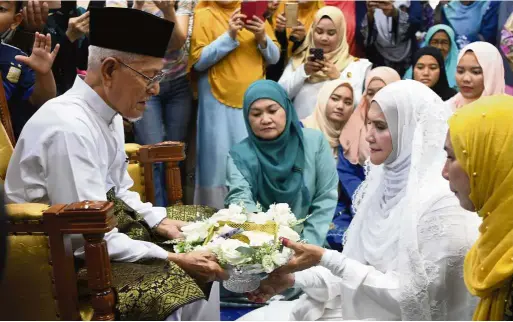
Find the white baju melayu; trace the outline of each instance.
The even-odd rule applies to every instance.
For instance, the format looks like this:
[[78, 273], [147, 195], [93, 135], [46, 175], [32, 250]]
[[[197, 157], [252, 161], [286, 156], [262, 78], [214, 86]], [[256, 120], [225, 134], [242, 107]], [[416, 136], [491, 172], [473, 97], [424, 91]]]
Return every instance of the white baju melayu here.
[[387, 86], [379, 92], [374, 99], [380, 106], [386, 118], [392, 139], [393, 151], [383, 165], [377, 166], [370, 165], [367, 178], [355, 194], [354, 202], [356, 213], [347, 233], [343, 253], [327, 250], [318, 266], [295, 274], [295, 287], [301, 288], [306, 293], [296, 301], [287, 303], [273, 302], [267, 307], [251, 312], [240, 320], [262, 320], [280, 318], [290, 320], [359, 320], [366, 319], [389, 320], [470, 320], [477, 300], [468, 293], [463, 280], [463, 264], [465, 255], [477, 237], [479, 222], [468, 212], [461, 208], [457, 199], [450, 191], [448, 182], [442, 178], [441, 173], [445, 159], [443, 149], [447, 127], [447, 120], [451, 113], [438, 96], [423, 84], [413, 81], [400, 81]]
[[[26, 124], [20, 136], [8, 167], [5, 185], [7, 203], [30, 203], [65, 204], [87, 200], [106, 200], [106, 194], [111, 188], [115, 188], [115, 195], [140, 214], [149, 226], [153, 227], [166, 217], [166, 209], [162, 207], [153, 207], [151, 203], [142, 203], [139, 194], [128, 190], [134, 184], [127, 171], [127, 158], [124, 148], [124, 134], [122, 117], [105, 103], [101, 97], [78, 76], [74, 86], [63, 95], [49, 101], [40, 108]], [[129, 262], [152, 258], [167, 259], [169, 252], [150, 242], [133, 240], [116, 228], [104, 235], [110, 257], [112, 261]], [[73, 239], [73, 248], [77, 257], [84, 258], [83, 237], [77, 234]], [[219, 309], [217, 304], [217, 317], [214, 311], [210, 318], [215, 320], [219, 318]], [[214, 290], [209, 301], [216, 302], [216, 295]], [[193, 312], [201, 311], [196, 303]], [[179, 312], [188, 311], [186, 306]], [[175, 314], [173, 318], [179, 318], [179, 314]]]
[[[291, 60], [284, 70], [283, 74], [279, 80], [279, 84], [284, 88], [291, 99], [298, 115], [298, 119], [303, 119], [311, 115], [315, 109], [316, 104], [319, 91], [326, 82], [311, 83], [307, 81], [309, 77], [304, 70], [304, 63], [294, 70]], [[350, 63], [340, 74], [340, 78], [348, 81], [353, 88], [354, 100], [354, 106], [357, 106], [361, 98], [363, 91], [364, 83], [367, 74], [372, 67], [372, 63], [366, 59], [358, 59]]]

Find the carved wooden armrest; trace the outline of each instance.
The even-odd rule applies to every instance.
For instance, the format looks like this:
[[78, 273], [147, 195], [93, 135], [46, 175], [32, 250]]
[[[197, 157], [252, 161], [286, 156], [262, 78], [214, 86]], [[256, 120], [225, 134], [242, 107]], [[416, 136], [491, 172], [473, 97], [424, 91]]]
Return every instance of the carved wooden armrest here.
[[48, 235], [50, 250], [50, 264], [52, 268], [52, 282], [54, 286], [54, 294], [57, 304], [58, 314], [61, 320], [80, 320], [76, 274], [70, 236], [69, 234], [83, 234], [85, 241], [85, 253], [88, 276], [88, 286], [93, 291], [92, 304], [94, 311], [93, 320], [114, 320], [115, 297], [112, 287], [111, 268], [106, 243], [103, 239], [105, 234], [117, 226], [117, 221], [114, 215], [113, 203], [102, 201], [97, 202], [85, 201], [66, 205], [55, 205], [46, 210], [41, 217], [28, 217], [24, 219], [19, 217], [14, 221], [8, 221], [8, 231], [13, 234], [37, 234], [43, 233]]
[[162, 162], [166, 164], [165, 170], [167, 193], [168, 205], [182, 204], [183, 193], [181, 183], [181, 177], [179, 163], [186, 159], [185, 150], [185, 144], [182, 142], [166, 141], [158, 144], [140, 146], [138, 151], [130, 156], [130, 160], [139, 162], [144, 167], [145, 193], [146, 197], [149, 202], [154, 203], [155, 199], [153, 180], [153, 163]]

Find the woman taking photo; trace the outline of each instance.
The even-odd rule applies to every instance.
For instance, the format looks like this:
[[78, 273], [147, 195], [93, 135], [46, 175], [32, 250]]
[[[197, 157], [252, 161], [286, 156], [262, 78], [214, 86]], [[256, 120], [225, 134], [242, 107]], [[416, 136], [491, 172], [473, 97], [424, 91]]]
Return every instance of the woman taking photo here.
[[[327, 81], [344, 78], [351, 82], [353, 89], [354, 99], [357, 104], [360, 100], [366, 73], [372, 65], [368, 60], [354, 58], [349, 53], [349, 47], [346, 40], [345, 19], [339, 8], [327, 6], [320, 9], [315, 15], [315, 19], [303, 44], [296, 50], [279, 81], [293, 102], [299, 118], [303, 119], [311, 115], [314, 109], [319, 90]], [[313, 55], [312, 48], [317, 54]]]

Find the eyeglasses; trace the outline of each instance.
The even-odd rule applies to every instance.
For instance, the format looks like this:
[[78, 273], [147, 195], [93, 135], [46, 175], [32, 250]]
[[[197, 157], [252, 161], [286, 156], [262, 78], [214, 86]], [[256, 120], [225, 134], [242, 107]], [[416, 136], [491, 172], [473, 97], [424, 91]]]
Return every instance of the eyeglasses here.
[[433, 46], [440, 46], [446, 48], [448, 48], [450, 46], [450, 42], [446, 40], [440, 40], [442, 41], [436, 40], [432, 40], [431, 42], [430, 40], [430, 45]]
[[152, 87], [157, 83], [158, 83], [163, 79], [165, 75], [162, 71], [158, 73], [153, 77], [149, 77], [138, 71], [132, 67], [118, 59], [116, 59], [121, 65], [133, 71], [144, 78], [148, 81], [146, 89], [147, 88], [148, 89]]

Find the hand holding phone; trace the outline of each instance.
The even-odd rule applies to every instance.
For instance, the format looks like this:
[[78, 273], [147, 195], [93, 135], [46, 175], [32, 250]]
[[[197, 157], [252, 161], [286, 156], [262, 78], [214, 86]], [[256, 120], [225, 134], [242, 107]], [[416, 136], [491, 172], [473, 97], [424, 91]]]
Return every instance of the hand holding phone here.
[[241, 9], [236, 9], [231, 16], [229, 22], [228, 20], [229, 25], [228, 30], [230, 37], [235, 40], [239, 31], [244, 27], [244, 23], [242, 19], [245, 17], [240, 13]]

